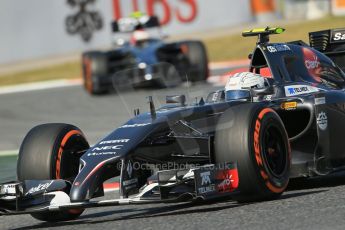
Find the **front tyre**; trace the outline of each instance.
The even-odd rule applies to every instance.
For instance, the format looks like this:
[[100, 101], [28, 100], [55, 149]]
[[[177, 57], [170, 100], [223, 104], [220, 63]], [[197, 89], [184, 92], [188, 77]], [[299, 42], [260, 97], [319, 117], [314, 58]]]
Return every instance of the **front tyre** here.
[[[79, 160], [84, 151], [88, 149], [89, 145], [82, 132], [75, 126], [67, 124], [53, 123], [55, 124], [45, 124], [37, 126], [30, 130], [24, 139], [20, 148], [17, 164], [17, 176], [19, 181], [30, 180], [45, 180], [62, 179], [73, 182], [78, 173], [79, 167]], [[74, 219], [80, 216], [83, 210], [79, 209], [77, 210], [72, 210], [55, 212], [32, 214], [33, 217], [39, 220], [46, 221], [64, 221]]]
[[266, 108], [261, 104], [242, 104], [231, 108], [224, 112], [220, 118], [216, 128], [215, 141], [215, 163], [233, 162], [237, 162], [239, 174], [239, 187], [240, 195], [234, 196], [234, 199], [241, 202], [265, 200], [275, 199], [281, 195], [287, 186], [289, 181], [291, 158], [288, 137], [283, 124], [280, 118], [276, 112], [270, 108]]

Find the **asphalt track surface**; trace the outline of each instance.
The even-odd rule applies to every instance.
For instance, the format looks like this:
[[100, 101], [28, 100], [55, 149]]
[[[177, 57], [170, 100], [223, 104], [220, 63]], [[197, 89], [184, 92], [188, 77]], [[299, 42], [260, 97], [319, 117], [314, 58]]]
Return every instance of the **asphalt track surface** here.
[[[198, 203], [161, 204], [151, 205], [124, 206], [90, 209], [86, 211], [79, 219], [73, 221], [57, 223], [48, 223], [37, 221], [28, 215], [18, 216], [10, 216], [0, 217], [0, 229], [24, 230], [29, 229], [138, 229], [162, 229], [166, 230], [171, 229], [260, 229], [258, 230], [269, 229], [289, 230], [292, 229], [309, 229], [313, 230], [322, 229], [345, 229], [345, 185], [345, 175], [338, 175], [330, 178], [316, 179], [307, 181], [301, 180], [291, 182], [290, 191], [285, 192], [280, 199], [276, 200], [257, 203], [243, 204], [239, 204], [230, 200], [220, 200], [216, 202]], [[116, 195], [110, 194], [108, 196], [116, 197]]]
[[[216, 202], [165, 204], [111, 207], [86, 210], [80, 218], [74, 221], [59, 223], [46, 223], [35, 220], [29, 215], [0, 217], [0, 229], [142, 229], [261, 229], [345, 229], [345, 174], [339, 174], [334, 176], [307, 180], [295, 180], [291, 182], [288, 191], [278, 200], [246, 204], [239, 204], [230, 200], [220, 200]], [[12, 94], [0, 95], [0, 149], [18, 149], [21, 141], [28, 130], [35, 125], [47, 122], [65, 122], [74, 124], [81, 128], [92, 143], [126, 121], [132, 116], [132, 109], [140, 107], [142, 111], [147, 111], [148, 106], [146, 97], [152, 95], [160, 100], [167, 94], [186, 93], [192, 99], [206, 94], [215, 87], [208, 85], [202, 84], [191, 87], [181, 87], [169, 90], [163, 89], [148, 89], [124, 93], [120, 95], [114, 94], [98, 97], [92, 97], [88, 95], [79, 87], [71, 87]], [[117, 192], [107, 194], [107, 198], [117, 198]]]
[[[80, 128], [84, 133], [91, 144], [96, 143], [99, 139], [125, 122], [132, 116], [135, 108], [140, 108], [141, 112], [148, 111], [149, 108], [147, 96], [153, 96], [156, 101], [156, 107], [164, 103], [165, 95], [185, 94], [194, 100], [194, 97], [201, 96], [206, 96], [214, 87], [207, 84], [198, 84], [200, 85], [188, 87], [187, 85], [171, 89], [139, 89], [134, 91], [134, 89], [128, 89], [118, 94], [114, 93], [98, 96], [90, 96], [79, 86], [41, 90], [7, 94], [0, 95], [0, 151], [13, 150], [19, 149], [21, 143], [24, 137], [29, 130], [36, 125], [44, 123], [59, 122], [73, 124]], [[229, 69], [219, 69], [211, 72], [214, 76], [225, 72]]]

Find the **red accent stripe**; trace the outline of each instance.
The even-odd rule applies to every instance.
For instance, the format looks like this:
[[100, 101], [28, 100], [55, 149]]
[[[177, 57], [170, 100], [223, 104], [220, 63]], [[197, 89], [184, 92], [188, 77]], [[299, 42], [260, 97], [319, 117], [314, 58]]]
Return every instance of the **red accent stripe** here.
[[88, 175], [82, 183], [81, 185], [83, 185], [96, 171], [103, 166], [106, 161], [102, 161], [104, 162], [99, 163]]
[[119, 182], [114, 182], [112, 183], [104, 183], [103, 186], [104, 189], [118, 189], [120, 186]]
[[93, 169], [87, 176], [81, 184], [82, 186], [95, 172], [103, 166], [106, 162], [111, 160], [115, 158], [115, 157], [108, 159], [102, 162], [101, 162], [94, 168]]

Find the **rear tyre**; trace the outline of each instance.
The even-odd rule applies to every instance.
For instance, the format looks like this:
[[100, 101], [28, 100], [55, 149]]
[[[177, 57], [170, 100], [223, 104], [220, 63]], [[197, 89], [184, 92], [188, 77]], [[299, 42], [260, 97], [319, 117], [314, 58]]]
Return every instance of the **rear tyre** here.
[[[19, 181], [30, 180], [45, 180], [62, 179], [73, 182], [78, 173], [79, 167], [79, 160], [84, 150], [88, 149], [89, 145], [82, 132], [75, 126], [67, 124], [53, 123], [55, 124], [45, 124], [37, 126], [30, 130], [24, 139], [20, 148], [17, 164], [17, 175]], [[39, 220], [46, 221], [63, 221], [75, 219], [81, 215], [83, 211], [81, 208], [77, 210], [72, 210], [46, 213], [32, 214], [33, 217]]]
[[239, 174], [239, 188], [240, 194], [233, 197], [236, 201], [243, 202], [265, 200], [275, 199], [281, 195], [287, 186], [289, 181], [290, 163], [290, 150], [287, 133], [281, 120], [275, 111], [260, 104], [242, 104], [229, 109], [222, 114], [216, 127], [215, 142], [215, 163], [233, 162], [237, 162]]
[[95, 52], [92, 52], [84, 53], [82, 57], [82, 63], [83, 81], [85, 90], [90, 94], [93, 95], [105, 94], [108, 90], [102, 86], [100, 82], [100, 78], [104, 77], [108, 77], [109, 73], [108, 72], [108, 67], [107, 58], [106, 54], [99, 52], [93, 51]]
[[181, 45], [183, 51], [186, 55], [189, 61], [190, 66], [191, 66], [189, 71], [188, 72], [188, 77], [190, 81], [194, 82], [201, 81], [205, 81], [207, 78], [209, 74], [208, 63], [208, 59], [207, 52], [205, 46], [202, 42], [198, 41], [189, 41], [182, 43], [182, 47]]

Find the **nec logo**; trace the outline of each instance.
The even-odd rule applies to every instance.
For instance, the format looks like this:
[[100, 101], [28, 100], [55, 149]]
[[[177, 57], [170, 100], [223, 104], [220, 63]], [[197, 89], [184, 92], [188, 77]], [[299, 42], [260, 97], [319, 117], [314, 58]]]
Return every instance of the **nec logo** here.
[[345, 33], [338, 32], [334, 34], [333, 40], [336, 41], [340, 41], [345, 40]]
[[91, 150], [93, 151], [97, 151], [112, 150], [119, 150], [124, 146], [122, 145], [116, 145], [112, 146], [107, 146], [95, 147]]

